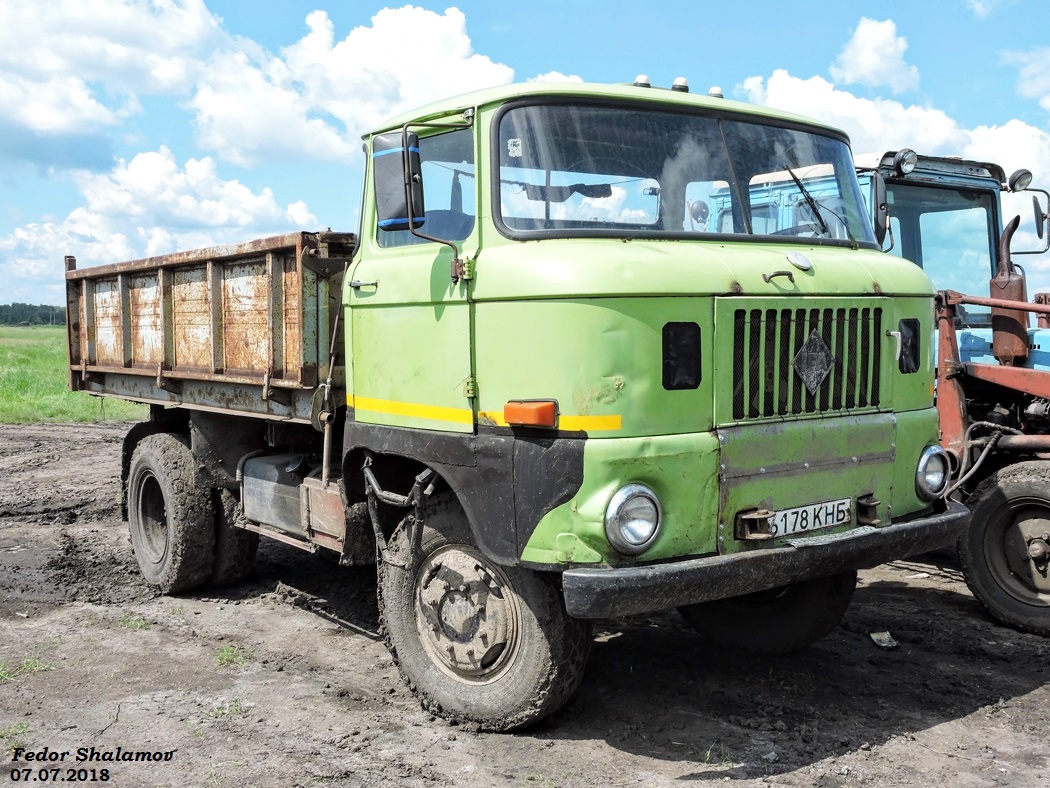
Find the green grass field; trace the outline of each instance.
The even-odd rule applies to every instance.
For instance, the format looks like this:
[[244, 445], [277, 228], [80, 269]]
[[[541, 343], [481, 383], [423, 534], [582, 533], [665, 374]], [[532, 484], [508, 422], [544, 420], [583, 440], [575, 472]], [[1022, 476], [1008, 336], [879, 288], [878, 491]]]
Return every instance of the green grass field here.
[[71, 392], [68, 387], [66, 332], [65, 326], [15, 327], [0, 326], [0, 423], [136, 421], [146, 420], [148, 407], [112, 398], [94, 397], [82, 392]]

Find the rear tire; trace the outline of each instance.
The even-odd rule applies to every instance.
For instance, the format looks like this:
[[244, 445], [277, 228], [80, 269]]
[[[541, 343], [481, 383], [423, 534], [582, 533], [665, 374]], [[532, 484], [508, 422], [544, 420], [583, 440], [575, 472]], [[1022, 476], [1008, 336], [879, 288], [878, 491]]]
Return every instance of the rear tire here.
[[543, 574], [495, 564], [473, 545], [466, 517], [454, 496], [446, 495], [433, 500], [427, 510], [419, 552], [413, 556], [407, 539], [408, 518], [397, 530], [379, 570], [380, 602], [386, 641], [403, 678], [427, 710], [454, 722], [471, 722], [486, 730], [503, 731], [524, 727], [556, 711], [570, 698], [582, 679], [590, 645], [590, 624], [567, 615], [556, 579]]
[[779, 655], [801, 650], [827, 635], [839, 624], [850, 602], [856, 586], [857, 571], [849, 571], [829, 577], [803, 581], [778, 588], [731, 598], [681, 607], [679, 611], [688, 623], [706, 638], [722, 646], [758, 654]]
[[194, 589], [207, 582], [212, 571], [215, 540], [215, 512], [209, 489], [196, 486], [194, 478], [194, 463], [188, 443], [173, 434], [160, 433], [146, 436], [135, 448], [130, 464], [128, 480], [128, 509], [132, 546], [141, 571], [148, 584], [167, 594]]
[[210, 583], [216, 586], [234, 585], [248, 578], [254, 569], [259, 540], [259, 534], [240, 527], [236, 524], [244, 522], [243, 512], [238, 501], [231, 491], [219, 488], [216, 492], [216, 516], [215, 525], [216, 531], [214, 561], [210, 578]]
[[1027, 461], [1004, 467], [982, 482], [975, 491], [969, 524], [958, 544], [959, 555], [967, 584], [973, 594], [996, 619], [1007, 625], [1038, 634], [1050, 635], [1050, 579], [1046, 557], [1039, 561], [1029, 553], [1043, 554], [1050, 543], [1050, 461]]

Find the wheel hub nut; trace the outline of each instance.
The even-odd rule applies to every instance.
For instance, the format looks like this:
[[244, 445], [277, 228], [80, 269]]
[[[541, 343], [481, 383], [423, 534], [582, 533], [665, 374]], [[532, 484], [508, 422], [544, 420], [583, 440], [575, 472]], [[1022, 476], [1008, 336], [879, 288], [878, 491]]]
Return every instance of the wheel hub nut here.
[[1050, 560], [1050, 543], [1043, 539], [1033, 539], [1028, 546], [1028, 554], [1031, 559], [1038, 563], [1043, 563]]

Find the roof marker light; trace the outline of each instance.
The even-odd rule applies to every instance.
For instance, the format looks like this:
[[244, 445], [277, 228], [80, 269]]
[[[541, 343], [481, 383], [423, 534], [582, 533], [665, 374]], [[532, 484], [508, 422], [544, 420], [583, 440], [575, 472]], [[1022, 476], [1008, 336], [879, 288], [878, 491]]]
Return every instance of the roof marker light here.
[[673, 91], [684, 92], [689, 92], [688, 80], [684, 77], [677, 77], [674, 81], [671, 88]]
[[639, 74], [635, 79], [634, 86], [639, 87], [650, 88], [651, 84], [648, 76], [644, 74]]

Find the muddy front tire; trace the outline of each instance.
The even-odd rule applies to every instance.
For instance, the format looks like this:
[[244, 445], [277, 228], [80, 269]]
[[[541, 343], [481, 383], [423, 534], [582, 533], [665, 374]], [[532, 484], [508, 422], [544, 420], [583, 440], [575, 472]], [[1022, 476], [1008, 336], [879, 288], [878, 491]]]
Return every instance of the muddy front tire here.
[[851, 600], [858, 576], [855, 570], [828, 577], [799, 582], [784, 587], [731, 598], [682, 607], [679, 611], [689, 624], [707, 639], [727, 647], [759, 654], [778, 655], [801, 650], [827, 635], [839, 624]]
[[379, 571], [381, 612], [388, 646], [405, 680], [427, 710], [454, 722], [471, 722], [486, 730], [503, 731], [524, 727], [556, 711], [569, 699], [581, 681], [590, 646], [590, 623], [568, 617], [555, 579], [539, 573], [495, 564], [473, 545], [465, 516], [455, 499], [448, 494], [431, 502], [417, 552], [409, 548], [406, 523], [399, 527]]
[[133, 550], [141, 571], [148, 584], [167, 594], [194, 589], [207, 582], [212, 571], [215, 541], [215, 513], [210, 490], [195, 485], [193, 459], [189, 446], [175, 435], [161, 433], [147, 436], [136, 446], [131, 459], [128, 480], [128, 512]]
[[1004, 467], [982, 482], [975, 492], [969, 525], [957, 544], [966, 582], [972, 593], [996, 619], [1015, 628], [1050, 636], [1050, 528], [1050, 461], [1027, 461]]

